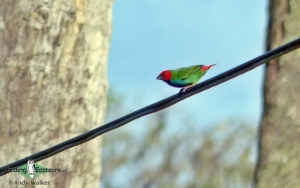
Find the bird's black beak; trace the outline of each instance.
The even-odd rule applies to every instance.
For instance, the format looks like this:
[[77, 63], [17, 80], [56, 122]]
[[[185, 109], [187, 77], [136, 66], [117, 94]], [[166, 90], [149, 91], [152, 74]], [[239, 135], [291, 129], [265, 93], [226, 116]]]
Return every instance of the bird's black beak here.
[[161, 75], [158, 75], [156, 79], [158, 80], [162, 80], [162, 79]]

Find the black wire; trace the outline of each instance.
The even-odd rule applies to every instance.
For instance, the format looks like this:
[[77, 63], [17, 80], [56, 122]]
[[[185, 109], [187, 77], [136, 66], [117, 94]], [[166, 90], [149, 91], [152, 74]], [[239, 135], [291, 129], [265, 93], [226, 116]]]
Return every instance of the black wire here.
[[104, 133], [120, 127], [131, 121], [146, 115], [152, 113], [159, 111], [172, 105], [186, 98], [201, 92], [231, 79], [242, 74], [251, 70], [263, 64], [272, 59], [276, 58], [280, 56], [296, 49], [300, 47], [300, 37], [275, 49], [267, 52], [253, 59], [238, 66], [209, 79], [194, 86], [188, 89], [183, 93], [176, 94], [157, 102], [133, 112], [117, 119], [102, 126], [98, 127], [80, 135], [70, 139], [39, 152], [1, 167], [0, 170], [0, 175], [2, 176], [10, 172], [14, 169], [19, 167], [27, 163], [28, 159], [39, 161], [54, 155], [65, 150], [88, 141]]

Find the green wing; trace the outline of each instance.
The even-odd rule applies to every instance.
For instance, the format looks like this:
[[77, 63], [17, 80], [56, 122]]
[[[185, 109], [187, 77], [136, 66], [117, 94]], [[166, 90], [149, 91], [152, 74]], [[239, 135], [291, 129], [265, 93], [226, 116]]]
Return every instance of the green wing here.
[[189, 77], [195, 73], [200, 70], [201, 66], [202, 65], [195, 65], [193, 66], [181, 68], [175, 70], [173, 70], [177, 72], [177, 78], [181, 80], [187, 79]]

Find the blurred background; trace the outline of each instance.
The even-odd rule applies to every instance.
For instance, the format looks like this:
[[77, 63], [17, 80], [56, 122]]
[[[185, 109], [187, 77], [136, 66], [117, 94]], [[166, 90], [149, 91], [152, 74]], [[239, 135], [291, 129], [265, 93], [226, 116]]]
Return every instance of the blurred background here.
[[[266, 50], [273, 49], [300, 37], [300, 0], [205, 1], [153, 0], [116, 0], [84, 1], [64, 0], [54, 1], [2, 0], [0, 6], [0, 143], [0, 164], [4, 165], [57, 144], [117, 118], [179, 92], [179, 88], [173, 88], [155, 79], [161, 71], [200, 64], [217, 64], [204, 76], [203, 81], [260, 55]], [[63, 169], [63, 173], [44, 174], [40, 180], [52, 182], [50, 187], [100, 187], [154, 187], [252, 187], [267, 188], [300, 187], [300, 115], [300, 87], [299, 83], [300, 65], [300, 55], [299, 50], [275, 59], [241, 76], [189, 98], [162, 111], [137, 120], [84, 144], [37, 162], [43, 167]], [[23, 177], [17, 177], [14, 172], [1, 177], [0, 187], [14, 187], [13, 180], [31, 182]], [[293, 43], [293, 50], [300, 46], [300, 38]]]
[[[163, 111], [137, 120], [117, 130], [107, 133], [104, 137], [102, 156], [103, 170], [101, 180], [101, 186], [106, 188], [113, 187], [250, 187], [257, 154], [256, 147], [257, 129], [262, 113], [262, 100], [263, 66], [225, 83], [183, 101]], [[190, 1], [168, 0], [164, 1], [152, 0], [141, 1], [135, 0], [128, 1], [115, 1], [113, 8], [113, 25], [108, 62], [108, 74], [109, 84], [108, 107], [106, 122], [179, 92], [179, 88], [173, 88], [154, 78], [163, 70], [199, 64], [218, 64], [207, 72], [202, 81], [223, 72], [257, 56], [264, 52], [267, 20], [267, 0], [243, 1]]]

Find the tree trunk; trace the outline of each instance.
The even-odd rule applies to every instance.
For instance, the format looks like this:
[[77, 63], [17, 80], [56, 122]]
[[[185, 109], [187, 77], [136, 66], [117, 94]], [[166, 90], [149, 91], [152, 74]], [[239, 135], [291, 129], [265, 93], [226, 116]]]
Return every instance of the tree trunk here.
[[[300, 93], [300, 84], [299, 80], [300, 70], [300, 51], [298, 50], [286, 55], [267, 64], [266, 69], [264, 91], [264, 111], [260, 131], [259, 156], [255, 174], [255, 183], [256, 187], [270, 187], [274, 188], [291, 187], [300, 187]], [[267, 51], [300, 36], [300, 26], [299, 22], [300, 18], [300, 0], [271, 0], [269, 6], [269, 22], [267, 38]]]
[[[0, 7], [0, 141], [0, 160], [1, 166], [13, 161], [24, 157], [75, 136], [103, 123], [106, 106], [107, 82], [106, 67], [111, 29], [112, 0], [57, 0], [53, 1], [47, 0], [1, 0]], [[101, 169], [100, 152], [100, 138], [94, 140], [61, 153], [37, 163], [43, 167], [52, 168], [59, 168], [64, 172], [58, 173], [47, 173], [39, 176], [37, 180], [50, 181], [50, 187], [99, 187]], [[19, 174], [11, 173], [0, 178], [0, 187], [16, 187], [13, 181], [29, 181]]]

